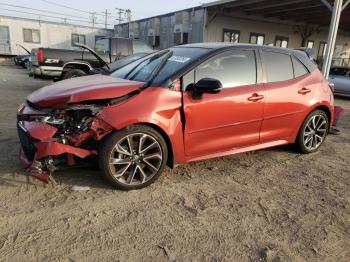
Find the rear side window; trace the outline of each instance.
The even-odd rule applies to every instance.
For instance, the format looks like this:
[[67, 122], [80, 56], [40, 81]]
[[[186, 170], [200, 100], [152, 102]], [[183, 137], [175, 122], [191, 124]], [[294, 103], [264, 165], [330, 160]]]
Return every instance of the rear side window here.
[[293, 65], [295, 78], [308, 74], [309, 72], [303, 64], [298, 60], [296, 58], [292, 56]]
[[268, 82], [274, 82], [285, 81], [290, 80], [294, 78], [294, 74], [293, 70], [292, 61], [290, 55], [280, 53], [270, 52], [263, 51], [263, 59], [266, 71], [267, 79]]
[[205, 62], [198, 67], [195, 71], [195, 81], [197, 82], [204, 78], [213, 78], [219, 80], [222, 84], [224, 88], [229, 88], [241, 86], [250, 85], [256, 84], [257, 80], [257, 76], [256, 61], [255, 52], [246, 50], [239, 50], [233, 51], [225, 52], [214, 57]]

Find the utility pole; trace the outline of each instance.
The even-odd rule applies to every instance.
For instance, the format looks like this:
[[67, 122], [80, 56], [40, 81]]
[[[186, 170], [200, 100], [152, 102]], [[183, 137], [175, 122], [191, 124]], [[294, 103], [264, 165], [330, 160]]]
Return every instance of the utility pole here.
[[122, 14], [126, 14], [125, 13], [126, 10], [119, 8], [114, 8], [118, 11], [117, 12], [118, 17], [117, 20], [120, 25], [122, 23], [124, 19], [122, 18]]
[[107, 12], [109, 11], [106, 9], [105, 12], [103, 12], [105, 16], [105, 26], [106, 30], [108, 26], [108, 16], [112, 14]]
[[129, 22], [130, 23], [132, 19], [132, 11], [129, 9], [125, 10], [125, 11], [128, 23]]
[[92, 12], [90, 17], [92, 22], [92, 27], [94, 28], [95, 27], [96, 19], [96, 12]]

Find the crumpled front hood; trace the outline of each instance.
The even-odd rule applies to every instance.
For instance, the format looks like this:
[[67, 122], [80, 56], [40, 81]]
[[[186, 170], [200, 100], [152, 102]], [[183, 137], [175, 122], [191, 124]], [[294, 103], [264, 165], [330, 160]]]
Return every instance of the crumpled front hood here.
[[27, 100], [39, 107], [48, 108], [54, 108], [63, 109], [69, 104], [77, 103], [87, 101], [118, 98], [138, 89], [145, 83], [121, 79], [103, 75], [94, 75], [90, 76], [75, 78], [51, 84], [40, 89], [28, 96]]

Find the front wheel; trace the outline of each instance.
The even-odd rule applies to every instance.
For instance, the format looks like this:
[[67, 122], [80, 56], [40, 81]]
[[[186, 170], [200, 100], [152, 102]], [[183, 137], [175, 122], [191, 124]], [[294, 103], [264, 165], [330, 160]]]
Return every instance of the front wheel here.
[[128, 190], [141, 189], [153, 183], [161, 174], [166, 164], [168, 153], [166, 143], [161, 135], [155, 130], [147, 126], [139, 125], [135, 125], [112, 134], [102, 145], [99, 151], [99, 161], [100, 167], [108, 180], [119, 189]]
[[319, 149], [325, 140], [328, 133], [329, 121], [328, 117], [324, 111], [320, 110], [316, 110], [311, 113], [307, 117], [304, 122], [299, 133], [297, 141], [297, 145], [301, 152], [305, 154], [313, 153], [319, 150]]

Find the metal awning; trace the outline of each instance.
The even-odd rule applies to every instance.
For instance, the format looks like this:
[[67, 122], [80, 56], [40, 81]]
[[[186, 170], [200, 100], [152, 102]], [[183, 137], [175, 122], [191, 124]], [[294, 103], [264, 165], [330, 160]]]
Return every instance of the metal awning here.
[[350, 31], [350, 7], [350, 0], [267, 0], [221, 0], [202, 5], [205, 8], [209, 8], [213, 7], [217, 8], [221, 8], [221, 12], [230, 13], [235, 13], [248, 16], [260, 17], [266, 19], [272, 19], [277, 21], [294, 22], [294, 23], [307, 24], [329, 27], [329, 33], [327, 49], [324, 61], [323, 70], [325, 76], [328, 77], [332, 60], [338, 28], [345, 31]]

